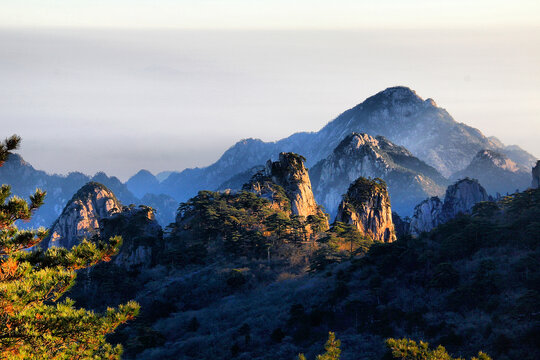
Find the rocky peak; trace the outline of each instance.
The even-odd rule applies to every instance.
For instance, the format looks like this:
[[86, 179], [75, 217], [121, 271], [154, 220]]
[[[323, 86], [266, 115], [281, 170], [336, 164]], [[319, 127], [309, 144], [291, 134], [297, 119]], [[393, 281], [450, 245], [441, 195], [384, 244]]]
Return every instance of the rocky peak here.
[[488, 201], [490, 199], [486, 191], [476, 179], [465, 178], [452, 185], [449, 186], [446, 192], [443, 207], [443, 215], [446, 219], [446, 221], [459, 213], [470, 213], [470, 212], [475, 204], [482, 201]]
[[128, 268], [145, 264], [150, 264], [154, 250], [162, 238], [162, 230], [155, 218], [154, 210], [150, 207], [142, 205], [138, 206], [122, 206], [113, 193], [101, 183], [89, 182], [80, 189], [67, 204], [62, 213], [53, 225], [48, 238], [44, 241], [43, 245], [49, 247], [59, 247], [70, 248], [79, 244], [81, 240], [85, 238], [91, 241], [100, 240], [106, 241], [111, 237], [119, 235], [123, 237], [123, 243], [118, 255], [114, 257], [114, 263]]
[[418, 235], [422, 232], [426, 232], [430, 231], [437, 226], [450, 220], [460, 213], [466, 214], [471, 212], [476, 203], [484, 201], [489, 201], [490, 199], [485, 189], [474, 179], [465, 178], [448, 187], [443, 202], [437, 197], [433, 197], [425, 200], [418, 204], [415, 208], [410, 227], [411, 234]]
[[279, 161], [273, 162], [270, 160], [267, 162], [265, 171], [267, 176], [276, 184], [283, 188], [291, 203], [291, 210], [293, 214], [306, 217], [310, 215], [316, 215], [320, 212], [314, 197], [308, 171], [304, 165], [305, 158], [299, 155], [292, 153], [279, 153]]
[[538, 161], [537, 161], [536, 165], [532, 170], [532, 187], [535, 188], [540, 188], [540, 160]]
[[108, 188], [101, 184], [96, 182], [89, 182], [78, 191], [66, 205], [63, 211], [51, 228], [49, 237], [46, 241], [49, 247], [56, 246], [61, 247], [70, 248], [79, 243], [80, 239], [85, 238], [89, 238], [100, 233], [100, 224], [102, 220], [120, 212], [122, 208], [121, 204], [113, 193]]
[[433, 168], [412, 155], [407, 149], [391, 142], [383, 136], [374, 137], [364, 133], [353, 133], [344, 138], [332, 153], [325, 159], [316, 164], [310, 171], [316, 198], [325, 208], [331, 216], [335, 216], [342, 194], [346, 192], [350, 184], [360, 177], [373, 178], [382, 178], [387, 184], [392, 200], [394, 210], [403, 215], [411, 215], [413, 207], [420, 201], [428, 196], [442, 195], [447, 184], [446, 180]]
[[390, 103], [401, 103], [406, 102], [408, 103], [413, 102], [420, 103], [424, 101], [419, 97], [415, 91], [407, 87], [403, 86], [397, 86], [395, 87], [390, 87], [382, 91], [367, 99], [366, 101], [379, 102], [387, 105]]
[[338, 208], [336, 221], [347, 223], [356, 226], [360, 233], [370, 236], [374, 241], [391, 242], [396, 240], [389, 195], [384, 181], [380, 179], [376, 179], [372, 180], [360, 177], [350, 186]]

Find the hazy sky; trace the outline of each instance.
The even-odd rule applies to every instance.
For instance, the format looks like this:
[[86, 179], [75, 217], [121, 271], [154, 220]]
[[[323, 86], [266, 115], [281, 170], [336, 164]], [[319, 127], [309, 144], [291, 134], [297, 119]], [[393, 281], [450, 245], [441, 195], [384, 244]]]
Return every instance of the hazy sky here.
[[540, 153], [540, 29], [540, 1], [388, 1], [372, 2], [346, 1], [119, 1], [4, 1], [0, 2], [0, 109], [0, 122], [7, 135], [15, 132], [23, 137], [22, 155], [37, 168], [60, 173], [77, 170], [92, 174], [101, 169], [124, 180], [142, 167], [155, 172], [211, 164], [235, 141], [251, 136], [273, 141], [297, 131], [315, 131], [342, 112], [388, 86], [407, 85], [424, 98], [432, 97], [458, 120], [478, 128], [486, 135], [495, 135], [508, 144], [518, 144], [539, 157]]
[[535, 0], [348, 0], [148, 0], [1, 0], [0, 24], [7, 26], [56, 26], [127, 27], [144, 28], [167, 27], [201, 29], [246, 28], [328, 29], [369, 27], [388, 28], [418, 27], [507, 25], [534, 26], [539, 25], [540, 2]]

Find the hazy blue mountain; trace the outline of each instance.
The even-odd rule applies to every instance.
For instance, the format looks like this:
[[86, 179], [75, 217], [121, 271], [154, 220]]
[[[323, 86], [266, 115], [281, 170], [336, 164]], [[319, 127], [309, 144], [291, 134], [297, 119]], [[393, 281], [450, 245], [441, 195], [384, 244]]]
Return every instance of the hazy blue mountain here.
[[136, 196], [141, 199], [146, 193], [159, 194], [160, 192], [160, 184], [158, 180], [152, 173], [147, 170], [143, 169], [136, 174], [129, 178], [126, 184], [127, 188]]
[[50, 227], [56, 219], [62, 212], [65, 206], [75, 193], [86, 183], [93, 181], [103, 184], [114, 192], [122, 203], [127, 204], [139, 202], [138, 200], [117, 177], [108, 177], [105, 173], [100, 172], [92, 177], [79, 172], [73, 172], [66, 175], [49, 174], [44, 171], [35, 169], [32, 165], [28, 163], [18, 154], [11, 154], [5, 164], [0, 169], [0, 184], [10, 184], [12, 189], [12, 193], [21, 197], [26, 198], [34, 192], [37, 187], [47, 192], [44, 205], [38, 209], [30, 222], [19, 222], [18, 226], [22, 228], [39, 227], [39, 226]]
[[148, 193], [139, 201], [144, 205], [152, 207], [155, 211], [155, 217], [159, 224], [160, 224], [164, 227], [171, 223], [175, 220], [176, 214], [179, 204], [174, 198], [168, 195], [164, 194], [154, 194]]
[[310, 167], [330, 155], [342, 139], [353, 132], [366, 133], [373, 136], [382, 135], [390, 141], [406, 148], [416, 157], [438, 170], [442, 175], [447, 176], [465, 168], [479, 151], [485, 149], [495, 150], [504, 154], [519, 165], [527, 167], [532, 165], [534, 157], [516, 146], [505, 146], [498, 139], [485, 137], [479, 130], [455, 121], [445, 109], [438, 107], [432, 99], [424, 100], [408, 87], [393, 87], [380, 92], [354, 107], [344, 112], [317, 132], [297, 133], [276, 142], [264, 142], [258, 139], [246, 139], [239, 142], [226, 151], [220, 159], [212, 165], [204, 168], [187, 169], [179, 173], [174, 173], [162, 182], [164, 191], [180, 201], [184, 201], [201, 189], [216, 189], [226, 179], [263, 163], [269, 158], [275, 159], [275, 154], [282, 152], [293, 152], [303, 155], [307, 160], [306, 165]]
[[468, 166], [464, 169], [453, 174], [451, 179], [456, 180], [468, 177], [476, 179], [481, 183], [489, 194], [494, 195], [498, 194], [514, 193], [518, 189], [522, 191], [528, 188], [531, 182], [531, 167], [527, 168], [518, 164], [502, 153], [491, 150], [481, 150], [476, 155]]

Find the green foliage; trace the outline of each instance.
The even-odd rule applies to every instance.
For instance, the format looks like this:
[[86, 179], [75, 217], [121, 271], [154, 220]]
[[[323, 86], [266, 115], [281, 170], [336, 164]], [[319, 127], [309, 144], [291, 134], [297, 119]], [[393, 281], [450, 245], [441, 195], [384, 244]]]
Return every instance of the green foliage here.
[[[94, 359], [99, 358], [118, 359], [122, 351], [120, 346], [114, 347], [106, 342], [105, 336], [121, 324], [131, 319], [138, 313], [139, 305], [131, 301], [115, 309], [109, 308], [103, 315], [74, 307], [74, 302], [68, 298], [58, 301], [74, 283], [76, 275], [75, 270], [91, 266], [100, 261], [106, 261], [117, 252], [121, 242], [121, 238], [112, 238], [109, 244], [84, 242], [70, 250], [52, 248], [45, 251], [35, 247], [33, 251], [24, 251], [39, 244], [48, 233], [44, 229], [20, 231], [14, 223], [18, 220], [30, 220], [33, 211], [43, 203], [45, 192], [38, 189], [30, 198], [30, 203], [11, 195], [9, 186], [3, 185], [0, 189], [0, 357], [14, 359]], [[20, 141], [19, 137], [13, 137], [0, 144], [0, 160], [6, 159], [8, 152], [15, 149]]]
[[[409, 339], [393, 339], [391, 338], [386, 340], [386, 344], [390, 351], [393, 359], [406, 360], [464, 360], [461, 358], [454, 358], [448, 354], [445, 348], [440, 345], [435, 349], [430, 349], [428, 343], [421, 341], [418, 343]], [[491, 360], [490, 356], [480, 351], [476, 357], [472, 357], [471, 360]]]
[[245, 284], [247, 280], [245, 276], [240, 269], [233, 269], [228, 275], [226, 282], [227, 282], [227, 285], [233, 288], [238, 288]]
[[7, 159], [11, 151], [16, 150], [19, 146], [21, 141], [20, 137], [16, 135], [12, 135], [12, 136], [6, 139], [2, 142], [0, 142], [0, 166], [2, 166]]
[[351, 204], [356, 207], [358, 207], [373, 197], [373, 194], [385, 194], [385, 196], [388, 196], [387, 187], [386, 182], [379, 178], [370, 179], [362, 177], [360, 177], [352, 183], [349, 187], [348, 191], [344, 197], [344, 201]]
[[[341, 344], [340, 340], [335, 338], [335, 333], [329, 331], [329, 336], [327, 341], [325, 345], [325, 353], [316, 356], [316, 360], [339, 360], [341, 352], [340, 348]], [[303, 353], [298, 356], [298, 360], [307, 360]]]
[[367, 254], [370, 248], [374, 243], [372, 239], [368, 236], [361, 234], [355, 226], [341, 222], [335, 222], [329, 230], [325, 232], [318, 241], [319, 247], [315, 252], [311, 259], [310, 266], [310, 271], [318, 271], [324, 269], [327, 265], [358, 257]]
[[[192, 239], [191, 243], [199, 241], [206, 245], [217, 239], [222, 239], [225, 248], [231, 255], [245, 255], [260, 258], [271, 255], [271, 250], [285, 243], [298, 243], [307, 239], [309, 223], [302, 217], [292, 216], [288, 213], [272, 206], [270, 201], [251, 192], [243, 191], [235, 194], [204, 191], [200, 191], [197, 196], [184, 203], [180, 204], [178, 211], [181, 227], [172, 229], [173, 233], [185, 239], [187, 235]], [[178, 235], [183, 231], [182, 236]]]

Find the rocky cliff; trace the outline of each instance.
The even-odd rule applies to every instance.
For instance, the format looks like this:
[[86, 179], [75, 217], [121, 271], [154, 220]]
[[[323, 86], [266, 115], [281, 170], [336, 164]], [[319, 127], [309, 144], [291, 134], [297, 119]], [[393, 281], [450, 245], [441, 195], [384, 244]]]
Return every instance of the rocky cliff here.
[[310, 171], [315, 197], [325, 208], [332, 218], [335, 216], [341, 197], [347, 190], [350, 184], [360, 177], [373, 178], [381, 178], [387, 183], [392, 202], [392, 209], [402, 215], [411, 215], [414, 207], [418, 202], [427, 197], [443, 195], [448, 182], [437, 170], [415, 157], [405, 148], [394, 144], [382, 136], [373, 137], [364, 133], [352, 133], [346, 137], [327, 158], [317, 163]]
[[529, 187], [530, 181], [530, 177], [529, 168], [518, 164], [502, 153], [497, 151], [484, 149], [478, 152], [466, 168], [453, 174], [450, 178], [455, 181], [467, 177], [477, 179], [485, 188], [488, 193], [494, 195], [498, 194], [514, 193], [518, 189], [522, 191]]
[[448, 187], [444, 198], [444, 202], [437, 197], [433, 197], [425, 200], [416, 206], [411, 222], [410, 227], [411, 234], [418, 235], [422, 232], [428, 232], [440, 224], [444, 223], [453, 218], [460, 213], [470, 213], [475, 204], [482, 201], [489, 201], [490, 199], [485, 189], [481, 186], [477, 180], [465, 178]]
[[78, 244], [85, 238], [92, 241], [99, 240], [105, 241], [113, 236], [120, 235], [123, 239], [123, 244], [118, 255], [114, 257], [113, 263], [126, 267], [130, 267], [151, 263], [153, 249], [159, 244], [162, 237], [161, 228], [155, 219], [154, 210], [148, 206], [130, 207], [124, 207], [117, 199], [113, 192], [103, 185], [95, 182], [90, 182], [81, 188], [68, 203], [60, 216], [52, 226], [48, 238], [44, 240], [43, 246], [50, 247], [59, 247], [70, 248]]
[[537, 161], [536, 165], [532, 170], [532, 188], [540, 188], [540, 160], [538, 161]]
[[362, 234], [370, 236], [374, 241], [389, 242], [396, 240], [389, 195], [384, 181], [379, 179], [371, 180], [361, 177], [351, 184], [348, 190], [338, 208], [336, 221], [342, 222], [354, 225]]
[[156, 256], [162, 248], [162, 240], [163, 236], [162, 229], [156, 220], [154, 210], [150, 207], [142, 205], [136, 207], [124, 207], [122, 211], [104, 219], [101, 221], [100, 234], [101, 238], [106, 239], [115, 236], [122, 236], [123, 243], [119, 253], [113, 258], [112, 262], [117, 265], [127, 268], [131, 268], [143, 266], [150, 266], [156, 261]]
[[304, 164], [305, 158], [299, 155], [292, 153], [279, 153], [279, 161], [273, 162], [269, 160], [266, 165], [266, 173], [272, 180], [276, 184], [282, 187], [290, 200], [291, 204], [291, 210], [293, 214], [303, 216], [307, 218], [310, 215], [315, 215], [319, 213], [319, 208], [315, 200], [312, 189], [310, 178], [307, 170]]
[[82, 238], [89, 238], [100, 234], [100, 225], [102, 220], [122, 211], [122, 206], [113, 193], [103, 185], [96, 182], [90, 182], [83, 186], [66, 205], [60, 216], [52, 226], [46, 243], [49, 248], [55, 246], [59, 247], [70, 248], [79, 243]]
[[298, 215], [306, 218], [311, 215], [320, 215], [321, 211], [315, 200], [308, 171], [304, 164], [305, 159], [301, 156], [293, 153], [280, 153], [278, 161], [268, 160], [264, 169], [253, 175], [250, 181], [243, 186], [243, 190], [253, 191], [260, 196], [270, 200], [282, 210], [290, 211], [292, 215]]

